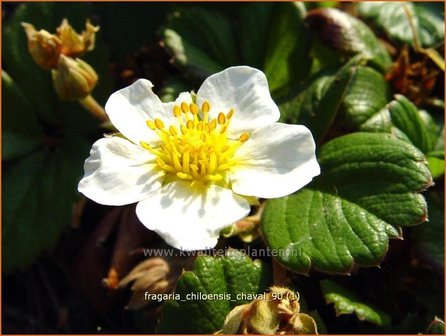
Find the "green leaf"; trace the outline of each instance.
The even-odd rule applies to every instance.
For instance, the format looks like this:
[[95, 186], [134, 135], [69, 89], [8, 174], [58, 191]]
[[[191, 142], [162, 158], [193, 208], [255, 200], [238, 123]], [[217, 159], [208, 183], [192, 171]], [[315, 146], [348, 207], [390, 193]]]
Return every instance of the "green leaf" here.
[[444, 4], [440, 3], [382, 2], [364, 2], [357, 5], [358, 13], [363, 17], [370, 20], [386, 33], [388, 37], [399, 42], [414, 46], [414, 31], [415, 37], [423, 47], [433, 47], [444, 41]]
[[343, 66], [338, 69], [326, 69], [320, 73], [294, 98], [280, 105], [281, 115], [281, 120], [293, 123], [300, 123], [305, 125], [310, 128], [317, 143], [321, 142], [324, 136], [332, 124], [340, 107], [346, 93], [351, 84], [357, 70], [357, 66], [364, 61], [361, 55], [353, 58]]
[[[219, 258], [204, 256], [197, 257], [192, 271], [186, 271], [178, 280], [175, 293], [180, 296], [179, 300], [165, 302], [162, 309], [162, 318], [157, 328], [158, 333], [190, 334], [188, 333], [210, 334], [222, 329], [223, 323], [226, 316], [235, 306], [249, 302], [251, 300], [242, 300], [236, 296], [250, 295], [263, 292], [271, 282], [271, 270], [259, 260], [253, 261], [238, 250], [230, 250], [226, 256]], [[192, 293], [203, 296], [201, 298], [191, 299], [187, 295]], [[204, 295], [215, 295], [213, 299], [202, 299]]]
[[25, 135], [27, 134], [12, 132], [14, 131], [4, 130], [2, 132], [2, 160], [5, 162], [17, 159], [26, 156], [35, 151], [39, 149], [42, 145], [41, 139], [36, 138]]
[[444, 175], [445, 169], [445, 167], [444, 152], [431, 152], [426, 154], [426, 157], [428, 161], [429, 168], [431, 172], [434, 179], [437, 179]]
[[403, 132], [412, 143], [414, 145], [424, 153], [430, 152], [434, 148], [437, 138], [436, 133], [429, 132], [427, 126], [419, 114], [418, 110], [415, 105], [402, 95], [395, 95], [395, 100], [390, 103], [388, 107], [393, 125]]
[[307, 16], [306, 20], [310, 27], [325, 44], [345, 55], [349, 56], [359, 54], [363, 54], [370, 59], [372, 64], [377, 67], [380, 71], [384, 72], [391, 66], [391, 59], [388, 53], [382, 44], [377, 39], [371, 29], [360, 20], [348, 14], [336, 9], [330, 8], [311, 10]]
[[236, 43], [230, 22], [226, 17], [219, 13], [208, 10], [198, 7], [190, 7], [181, 9], [170, 16], [166, 25], [161, 34], [164, 44], [172, 55], [175, 62], [184, 68], [184, 70], [194, 76], [197, 81], [201, 81], [212, 74], [237, 63], [236, 57], [237, 53]]
[[312, 43], [312, 49], [310, 55], [313, 59], [312, 66], [310, 73], [311, 77], [326, 68], [335, 67], [339, 67], [343, 62], [342, 58], [337, 51], [331, 48], [320, 40], [317, 36], [313, 35], [311, 45]]
[[[444, 131], [443, 120], [441, 120], [441, 127], [434, 123], [429, 114], [429, 118], [425, 122], [428, 128], [429, 134], [435, 134], [436, 140], [433, 150], [427, 153], [426, 155], [431, 172], [434, 179], [437, 179], [444, 175], [445, 168], [444, 147]], [[422, 113], [425, 111], [420, 111], [421, 115], [424, 119], [427, 113], [426, 114]]]
[[35, 150], [41, 146], [43, 137], [43, 132], [34, 113], [33, 107], [22, 91], [7, 73], [3, 70], [2, 75], [2, 92], [3, 96], [2, 105], [2, 124], [3, 128], [2, 135], [2, 160], [13, 160], [21, 157]]
[[268, 81], [271, 92], [277, 96], [279, 92], [286, 94], [302, 80], [306, 78], [311, 68], [311, 58], [309, 57], [311, 42], [309, 30], [304, 26], [303, 19], [306, 13], [304, 4], [299, 2], [276, 3], [269, 26], [275, 28], [269, 30], [266, 55], [264, 68]]
[[261, 4], [243, 4], [236, 7], [228, 5], [230, 12], [224, 15], [223, 11], [211, 10], [201, 7], [183, 7], [171, 15], [166, 25], [162, 30], [161, 35], [164, 45], [173, 57], [173, 61], [178, 65], [198, 84], [210, 75], [230, 66], [243, 64], [253, 66], [264, 70], [268, 79], [270, 88], [275, 97], [285, 95], [300, 81], [306, 77], [310, 70], [311, 60], [309, 56], [310, 48], [310, 38], [308, 30], [303, 23], [303, 17], [305, 13], [305, 6], [300, 3], [263, 3]]
[[[238, 42], [242, 63], [247, 64], [259, 69], [264, 69], [265, 55], [267, 48], [265, 41], [271, 26], [270, 22], [275, 4], [270, 2], [271, 3], [255, 3], [243, 4], [240, 9], [239, 16], [236, 27]], [[289, 15], [290, 16], [296, 15], [297, 10], [294, 8]], [[270, 42], [279, 44], [284, 42], [275, 41]], [[284, 38], [287, 38], [290, 31], [285, 34]], [[299, 25], [299, 21], [293, 25]], [[281, 16], [276, 14], [276, 18]]]
[[383, 75], [375, 70], [366, 66], [358, 66], [357, 70], [354, 75], [349, 89], [342, 102], [342, 111], [343, 111], [341, 120], [342, 124], [351, 129], [358, 130], [366, 121], [383, 108], [384, 108], [390, 99], [390, 92], [388, 84]]
[[105, 41], [110, 41], [109, 46], [111, 50], [111, 55], [116, 59], [120, 59], [124, 57], [140, 50], [140, 48], [147, 44], [154, 44], [158, 42], [157, 30], [161, 24], [165, 21], [168, 10], [172, 7], [172, 3], [144, 3], [104, 2], [98, 3], [93, 1], [92, 6], [94, 12], [100, 16], [101, 30]]
[[[387, 104], [384, 108], [377, 110], [384, 100], [384, 94], [379, 94], [380, 90], [376, 90], [372, 87], [368, 96], [362, 101], [359, 99], [350, 103], [350, 107], [346, 109], [346, 120], [351, 120], [354, 129], [373, 132], [387, 132], [392, 133], [396, 136], [411, 143], [427, 155], [426, 156], [433, 178], [438, 178], [444, 175], [444, 162], [443, 127], [440, 127], [426, 111], [418, 110], [415, 105], [402, 95], [396, 94], [394, 100]], [[366, 108], [367, 112], [361, 117], [362, 106], [367, 105], [366, 102], [370, 102], [370, 108]], [[373, 103], [379, 101], [379, 97], [383, 97], [381, 103], [377, 104]], [[354, 91], [360, 90], [359, 84]]]
[[415, 247], [418, 256], [420, 256], [424, 261], [438, 269], [444, 270], [444, 193], [431, 193], [433, 192], [427, 194], [427, 198], [429, 221], [417, 227], [412, 231], [411, 236], [415, 243]]
[[70, 222], [72, 206], [77, 196], [76, 185], [82, 173], [83, 161], [88, 153], [89, 145], [83, 140], [71, 136], [58, 148], [51, 150], [45, 150], [34, 153], [27, 157], [4, 165], [2, 193], [3, 211], [3, 270], [9, 272], [18, 268], [24, 268], [34, 261], [40, 254], [44, 250], [52, 247], [57, 240], [61, 232]]
[[333, 304], [337, 315], [346, 314], [355, 314], [362, 321], [367, 321], [380, 326], [386, 326], [390, 324], [390, 316], [386, 313], [370, 304], [361, 301], [361, 299], [352, 291], [330, 280], [325, 279], [320, 282], [323, 295], [326, 301]]
[[278, 260], [287, 267], [297, 272], [308, 273], [312, 267], [322, 271], [340, 273], [349, 273], [354, 263], [366, 266], [378, 265], [387, 252], [389, 237], [397, 237], [401, 236], [400, 227], [414, 225], [425, 221], [427, 216], [425, 199], [417, 193], [432, 185], [432, 178], [426, 164], [424, 155], [408, 143], [389, 134], [375, 133], [353, 133], [330, 141], [321, 148], [318, 157], [322, 173], [314, 182], [294, 195], [268, 201], [262, 217], [262, 227], [263, 235], [269, 247], [278, 251]]

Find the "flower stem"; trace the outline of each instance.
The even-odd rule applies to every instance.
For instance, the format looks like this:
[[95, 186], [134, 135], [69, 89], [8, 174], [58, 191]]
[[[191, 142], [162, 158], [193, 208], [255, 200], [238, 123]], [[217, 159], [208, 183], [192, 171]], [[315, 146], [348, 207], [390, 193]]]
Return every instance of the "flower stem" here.
[[102, 122], [110, 121], [103, 107], [100, 105], [98, 103], [90, 94], [86, 97], [81, 99], [79, 99], [79, 103], [87, 110], [93, 114], [93, 115]]

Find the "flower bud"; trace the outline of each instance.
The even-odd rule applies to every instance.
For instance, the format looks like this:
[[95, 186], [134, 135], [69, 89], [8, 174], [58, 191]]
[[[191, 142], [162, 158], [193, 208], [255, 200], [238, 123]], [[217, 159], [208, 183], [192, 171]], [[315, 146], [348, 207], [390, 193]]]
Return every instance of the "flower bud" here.
[[149, 303], [145, 298], [145, 293], [158, 294], [168, 293], [172, 291], [174, 286], [174, 282], [177, 276], [176, 272], [173, 273], [168, 263], [164, 259], [156, 257], [158, 258], [151, 258], [143, 261], [131, 270], [119, 283], [119, 288], [124, 288], [130, 283], [132, 283], [131, 289], [133, 293], [128, 304], [127, 304], [126, 308], [131, 309], [139, 309], [148, 304]]
[[45, 69], [53, 69], [57, 67], [59, 62], [59, 58], [61, 51], [62, 47], [60, 39], [56, 36], [44, 30], [36, 31], [33, 25], [28, 23], [22, 22], [22, 26], [25, 30], [28, 40], [28, 48], [31, 55], [35, 62], [40, 66]]
[[94, 49], [95, 41], [95, 35], [99, 28], [94, 26], [87, 20], [86, 25], [86, 30], [79, 34], [75, 31], [69, 23], [67, 19], [64, 19], [61, 24], [57, 29], [57, 35], [61, 41], [62, 45], [62, 54], [73, 57], [77, 57], [81, 56], [87, 52]]
[[317, 334], [317, 327], [315, 322], [311, 316], [300, 312], [299, 296], [287, 288], [275, 287], [271, 287], [270, 292], [265, 294], [263, 298], [255, 300], [247, 304], [235, 307], [226, 317], [221, 333], [227, 334]]
[[53, 83], [56, 91], [60, 98], [64, 100], [76, 100], [84, 98], [90, 95], [98, 80], [98, 76], [92, 67], [85, 62], [79, 59], [74, 59], [61, 55], [59, 65], [56, 70], [52, 70]]

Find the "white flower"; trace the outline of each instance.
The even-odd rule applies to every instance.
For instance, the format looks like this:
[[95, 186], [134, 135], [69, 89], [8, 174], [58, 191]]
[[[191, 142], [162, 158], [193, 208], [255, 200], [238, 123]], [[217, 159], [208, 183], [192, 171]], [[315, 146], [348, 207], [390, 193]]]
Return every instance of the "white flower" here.
[[85, 162], [85, 175], [79, 184], [79, 191], [96, 202], [107, 205], [121, 205], [139, 202], [136, 209], [137, 216], [146, 227], [157, 232], [169, 244], [182, 250], [195, 250], [215, 247], [221, 230], [247, 215], [251, 209], [246, 196], [273, 198], [284, 196], [294, 192], [310, 182], [320, 171], [315, 155], [315, 145], [310, 131], [304, 126], [278, 123], [279, 111], [270, 95], [266, 78], [261, 71], [245, 66], [229, 68], [206, 79], [194, 97], [187, 93], [181, 93], [174, 103], [162, 103], [152, 90], [152, 82], [142, 79], [110, 96], [105, 108], [110, 120], [125, 138], [117, 136], [105, 137], [93, 144], [89, 157]]

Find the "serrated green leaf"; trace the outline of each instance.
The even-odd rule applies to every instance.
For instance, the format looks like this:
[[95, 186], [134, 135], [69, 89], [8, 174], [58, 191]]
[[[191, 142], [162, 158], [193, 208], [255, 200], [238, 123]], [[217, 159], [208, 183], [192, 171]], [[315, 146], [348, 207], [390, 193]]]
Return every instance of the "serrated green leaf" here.
[[295, 3], [263, 3], [261, 4], [246, 4], [234, 6], [228, 6], [231, 15], [223, 15], [223, 11], [209, 10], [206, 6], [198, 7], [185, 7], [172, 14], [161, 33], [163, 43], [173, 57], [173, 61], [178, 65], [198, 84], [210, 75], [230, 66], [243, 64], [263, 69], [267, 76], [270, 88], [274, 96], [284, 95], [309, 74], [311, 61], [309, 56], [310, 46], [309, 32], [303, 23], [305, 8], [303, 4]]
[[354, 130], [360, 129], [358, 128], [369, 119], [377, 112], [384, 108], [390, 99], [390, 90], [387, 82], [382, 74], [371, 68], [366, 66], [358, 66], [357, 70], [354, 75], [350, 86], [342, 102], [342, 124]]
[[308, 75], [311, 68], [310, 47], [310, 34], [303, 21], [306, 11], [304, 4], [297, 2], [288, 2], [286, 3], [279, 3], [275, 5], [269, 26], [274, 28], [269, 30], [266, 55], [264, 67], [271, 92], [277, 96], [279, 93], [286, 94], [302, 80]]
[[162, 36], [164, 43], [169, 49], [173, 57], [173, 61], [177, 64], [183, 67], [185, 71], [194, 77], [196, 81], [203, 81], [203, 79], [216, 72], [221, 71], [224, 67], [213, 60], [211, 56], [202, 51], [187, 40], [182, 38], [177, 32], [171, 29], [165, 29]]
[[324, 44], [320, 39], [313, 35], [312, 42], [311, 41], [312, 48], [310, 56], [313, 58], [312, 66], [311, 70], [310, 75], [313, 76], [326, 68], [335, 67], [339, 67], [343, 62], [337, 51]]
[[444, 5], [440, 3], [432, 3], [392, 2], [364, 2], [357, 5], [358, 13], [363, 17], [371, 20], [388, 35], [391, 39], [414, 46], [414, 33], [416, 34], [415, 38], [418, 40], [422, 47], [432, 47], [443, 41], [444, 37]]
[[[225, 257], [217, 258], [206, 256], [197, 257], [192, 271], [185, 272], [178, 280], [175, 293], [180, 295], [181, 299], [176, 301], [168, 301], [164, 303], [162, 310], [162, 318], [157, 328], [157, 333], [180, 333], [184, 334], [195, 333], [211, 334], [221, 329], [226, 316], [235, 306], [246, 303], [248, 301], [237, 300], [237, 295], [262, 293], [272, 281], [270, 271], [260, 260], [253, 261], [238, 250], [231, 250]], [[186, 296], [191, 293], [199, 295], [216, 295], [216, 299], [191, 299]]]
[[384, 73], [391, 65], [391, 58], [383, 45], [379, 42], [374, 34], [368, 26], [358, 19], [337, 9], [331, 8], [311, 10], [307, 16], [306, 20], [311, 28], [326, 45], [348, 56], [359, 54], [363, 54], [370, 59], [371, 63]]
[[179, 65], [185, 68], [185, 70], [195, 77], [196, 81], [202, 81], [208, 76], [229, 66], [237, 63], [236, 58], [237, 53], [236, 48], [236, 43], [230, 22], [227, 18], [219, 13], [208, 10], [198, 7], [187, 7], [179, 10], [170, 16], [166, 25], [161, 34], [164, 44], [173, 56], [173, 60]]
[[70, 222], [72, 206], [77, 195], [76, 185], [82, 173], [83, 160], [88, 153], [89, 146], [87, 142], [71, 136], [62, 146], [51, 151], [47, 150], [40, 151], [20, 160], [5, 164], [3, 172], [2, 200], [3, 204], [3, 229], [2, 233], [3, 245], [3, 270], [7, 272], [27, 266], [38, 257], [43, 250], [51, 248], [57, 240], [61, 232]]
[[290, 123], [295, 123], [308, 124], [312, 118], [315, 118], [316, 112], [318, 109], [318, 105], [323, 98], [336, 72], [335, 70], [329, 68], [316, 75], [312, 80], [308, 82], [294, 98], [285, 101], [279, 104], [281, 115], [280, 121]]
[[359, 297], [353, 292], [351, 290], [339, 285], [332, 281], [325, 279], [320, 282], [322, 292], [326, 302], [334, 304], [336, 315], [347, 314], [355, 314], [362, 321], [367, 321], [380, 326], [386, 326], [390, 324], [390, 316], [386, 313], [370, 304], [361, 301]]
[[273, 11], [274, 3], [249, 3], [240, 7], [239, 18], [236, 29], [241, 58], [243, 64], [248, 64], [259, 69], [264, 68], [265, 58], [265, 53], [267, 49], [265, 40], [271, 27], [270, 21]]
[[429, 221], [415, 228], [414, 229], [411, 234], [412, 238], [415, 242], [415, 248], [419, 256], [426, 262], [438, 269], [444, 269], [444, 193], [428, 193], [427, 196], [428, 205]]
[[393, 125], [403, 132], [414, 145], [424, 153], [431, 151], [434, 147], [437, 139], [436, 134], [429, 132], [415, 105], [402, 95], [395, 95], [395, 100], [389, 103], [388, 108], [389, 109]]
[[312, 184], [293, 195], [268, 201], [262, 217], [262, 231], [269, 247], [278, 251], [278, 260], [287, 267], [297, 272], [307, 273], [312, 267], [327, 272], [348, 273], [354, 264], [364, 265], [378, 265], [386, 253], [389, 237], [400, 237], [400, 227], [414, 225], [423, 222], [428, 215], [424, 198], [418, 193], [432, 184], [432, 178], [426, 164], [424, 155], [413, 146], [388, 134], [376, 133], [354, 133], [330, 141], [321, 148], [318, 157], [322, 173]]
[[[348, 114], [351, 116], [351, 120], [357, 120], [357, 127], [361, 130], [373, 132], [387, 132], [392, 133], [399, 138], [409, 142], [425, 153], [433, 178], [436, 179], [444, 175], [444, 168], [443, 129], [438, 126], [427, 111], [419, 111], [415, 105], [402, 95], [395, 95], [395, 99], [388, 104], [377, 113], [373, 114], [373, 110], [379, 107], [378, 105], [368, 111], [373, 115], [366, 120], [359, 118], [361, 102], [359, 100], [356, 104], [351, 104]], [[372, 88], [371, 91], [378, 95], [380, 91]], [[370, 101], [377, 101], [377, 99], [373, 99], [374, 95], [370, 94]], [[364, 98], [364, 102], [369, 101], [369, 98]]]
[[359, 64], [365, 61], [362, 56], [356, 56], [343, 66], [337, 69], [326, 69], [317, 75], [295, 98], [280, 105], [281, 115], [281, 119], [290, 122], [303, 124], [310, 128], [317, 144], [321, 142], [325, 134], [332, 124], [340, 107], [346, 93], [351, 85]]

